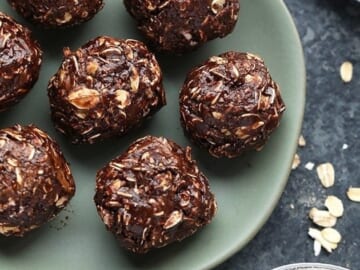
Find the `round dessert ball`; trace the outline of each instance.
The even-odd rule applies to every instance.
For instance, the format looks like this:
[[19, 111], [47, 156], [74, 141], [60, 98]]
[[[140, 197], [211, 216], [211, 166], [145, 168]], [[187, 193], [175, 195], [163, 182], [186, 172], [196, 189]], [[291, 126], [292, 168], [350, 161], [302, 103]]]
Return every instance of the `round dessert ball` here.
[[185, 1], [175, 0], [166, 1], [152, 0], [145, 1], [141, 0], [124, 0], [125, 5], [130, 14], [138, 21], [138, 28], [145, 36], [154, 48], [161, 51], [180, 54], [184, 52], [193, 50], [210, 40], [224, 37], [233, 31], [236, 24], [240, 7], [239, 0], [189, 0]]
[[67, 204], [74, 194], [75, 190], [75, 184], [69, 166], [65, 160], [57, 144], [44, 132], [32, 125], [28, 126], [23, 126], [18, 125], [0, 130], [0, 234], [7, 236], [22, 236], [26, 233], [40, 226], [55, 217]]
[[19, 24], [6, 14], [0, 12], [0, 111], [4, 111], [22, 99], [30, 90], [38, 79], [42, 58], [42, 52], [37, 42], [32, 38], [30, 30]]
[[73, 143], [92, 143], [108, 137], [125, 134], [129, 129], [140, 124], [143, 119], [153, 114], [166, 104], [165, 95], [162, 83], [162, 73], [155, 57], [142, 42], [134, 40], [124, 40], [107, 37], [99, 37], [90, 41], [75, 52], [71, 52], [67, 47], [64, 51], [65, 57], [60, 68], [50, 81], [48, 89], [52, 115], [57, 130], [69, 137]]
[[93, 18], [102, 8], [104, 4], [102, 0], [8, 0], [11, 6], [20, 14], [25, 18], [30, 20], [47, 28], [51, 28], [66, 27], [80, 24]]
[[135, 253], [145, 253], [153, 248], [159, 248], [183, 239], [193, 234], [199, 229], [209, 223], [215, 214], [217, 206], [214, 196], [210, 190], [207, 178], [199, 170], [195, 162], [191, 157], [191, 150], [188, 146], [185, 150], [172, 141], [160, 137], [147, 136], [133, 143], [126, 152], [113, 160], [97, 173], [96, 192], [94, 199], [98, 212], [106, 227], [120, 242], [122, 246]]
[[231, 158], [236, 157], [248, 150], [259, 150], [263, 147], [271, 133], [278, 127], [282, 115], [285, 109], [278, 84], [272, 79], [266, 66], [261, 58], [250, 53], [232, 52], [227, 52], [218, 56], [212, 57], [203, 64], [195, 68], [188, 74], [180, 94], [180, 106], [181, 122], [186, 134], [197, 144], [207, 149], [212, 156], [219, 157], [226, 157]]

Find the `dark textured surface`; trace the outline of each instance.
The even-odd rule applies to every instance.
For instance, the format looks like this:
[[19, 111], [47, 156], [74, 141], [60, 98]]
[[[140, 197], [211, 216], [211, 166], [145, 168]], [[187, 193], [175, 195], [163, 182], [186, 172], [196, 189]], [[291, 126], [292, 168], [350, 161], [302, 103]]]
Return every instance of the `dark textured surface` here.
[[[359, 128], [360, 98], [358, 92], [360, 88], [360, 9], [340, 4], [348, 1], [312, 0], [299, 1], [295, 0], [285, 0], [295, 20], [303, 43], [307, 67], [307, 98], [304, 122], [302, 131], [307, 143], [305, 147], [298, 150], [302, 163], [299, 168], [291, 173], [288, 183], [279, 203], [268, 222], [254, 239], [243, 249], [215, 270], [241, 269], [248, 270], [265, 270], [285, 264], [299, 262], [316, 262], [329, 263], [343, 266], [353, 270], [360, 269], [359, 251], [360, 243], [360, 203], [355, 203], [348, 201], [345, 194], [349, 185], [360, 186], [359, 168], [360, 156]], [[307, 235], [307, 231], [311, 224], [307, 217], [307, 213], [312, 206], [322, 207], [327, 195], [335, 195], [343, 200], [345, 209], [344, 217], [339, 220], [336, 228], [343, 234], [343, 240], [337, 249], [329, 256], [324, 250], [318, 258], [313, 255], [313, 242]], [[320, 185], [315, 169], [310, 171], [304, 167], [307, 162], [312, 162], [316, 165], [323, 162], [330, 162], [334, 164], [336, 177], [335, 186], [326, 190]], [[354, 65], [354, 76], [352, 82], [344, 85], [339, 76], [339, 67], [344, 60], [350, 60]], [[344, 144], [348, 145], [348, 149], [343, 149]]]

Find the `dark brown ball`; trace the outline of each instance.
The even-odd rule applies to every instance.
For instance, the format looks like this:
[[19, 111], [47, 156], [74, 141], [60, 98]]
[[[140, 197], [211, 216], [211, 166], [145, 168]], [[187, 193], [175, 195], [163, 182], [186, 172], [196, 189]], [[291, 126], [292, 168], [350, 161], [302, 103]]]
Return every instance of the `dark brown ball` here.
[[215, 214], [217, 207], [215, 199], [209, 188], [208, 180], [199, 170], [195, 162], [191, 157], [191, 150], [188, 146], [185, 150], [172, 141], [162, 138], [148, 136], [134, 142], [126, 152], [113, 160], [97, 173], [95, 202], [99, 214], [107, 229], [112, 232], [124, 247], [136, 253], [144, 253], [153, 248], [158, 248], [183, 239], [193, 234], [200, 228], [209, 223]]
[[161, 0], [150, 0], [146, 1], [140, 0], [124, 0], [125, 5], [130, 14], [138, 21], [138, 28], [145, 36], [153, 47], [158, 50], [177, 54], [196, 49], [208, 41], [211, 40], [224, 37], [233, 31], [236, 24], [240, 7], [239, 0], [184, 0], [186, 1], [174, 0], [167, 1]]
[[153, 114], [166, 104], [165, 95], [162, 83], [162, 73], [154, 55], [149, 51], [143, 43], [135, 40], [124, 40], [107, 37], [99, 37], [90, 41], [75, 52], [71, 52], [68, 48], [64, 50], [65, 57], [60, 68], [50, 81], [48, 89], [52, 115], [57, 130], [69, 137], [73, 143], [91, 143], [106, 138], [124, 134], [131, 128], [140, 124], [143, 119]]
[[11, 6], [20, 14], [27, 19], [44, 26], [48, 28], [65, 27], [76, 25], [89, 20], [95, 16], [102, 8], [104, 4], [102, 0], [8, 0]]
[[187, 77], [180, 94], [180, 106], [181, 122], [186, 133], [194, 142], [208, 150], [214, 157], [225, 157], [232, 158], [240, 155], [247, 150], [259, 150], [263, 147], [271, 133], [278, 127], [282, 115], [285, 109], [284, 103], [281, 97], [279, 87], [272, 79], [261, 57], [248, 53], [228, 52], [217, 56], [212, 57], [203, 64], [192, 70]]
[[26, 233], [40, 226], [55, 217], [67, 204], [73, 196], [75, 192], [75, 184], [69, 166], [65, 160], [57, 144], [45, 133], [34, 126], [23, 126], [18, 125], [0, 130], [0, 234], [7, 236], [22, 236]]
[[19, 24], [4, 13], [0, 12], [0, 111], [4, 111], [22, 99], [30, 90], [38, 79], [42, 58], [42, 52], [38, 44], [31, 36], [31, 32], [25, 27]]

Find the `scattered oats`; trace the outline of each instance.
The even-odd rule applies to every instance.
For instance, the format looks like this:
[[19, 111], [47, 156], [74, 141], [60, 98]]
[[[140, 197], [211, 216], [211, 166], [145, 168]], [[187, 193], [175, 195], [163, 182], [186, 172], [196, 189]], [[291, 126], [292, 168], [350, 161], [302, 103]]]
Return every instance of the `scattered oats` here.
[[89, 61], [91, 62], [87, 63], [86, 68], [87, 73], [93, 75], [95, 75], [97, 70], [98, 70], [99, 66], [97, 62], [93, 61]]
[[301, 148], [302, 147], [306, 146], [306, 141], [304, 137], [302, 136], [304, 135], [300, 135], [299, 139], [298, 140], [298, 144]]
[[217, 14], [222, 8], [223, 10], [224, 5], [226, 1], [224, 0], [212, 0], [211, 5], [211, 9], [214, 14]]
[[305, 167], [306, 169], [311, 171], [311, 169], [312, 171], [315, 165], [313, 162], [307, 162], [305, 165]]
[[1, 148], [6, 144], [6, 140], [2, 139], [0, 139], [0, 148]]
[[120, 191], [119, 189], [116, 193], [117, 194], [120, 196], [122, 196], [127, 198], [131, 198], [134, 196], [132, 194]]
[[120, 89], [115, 91], [115, 98], [118, 103], [118, 107], [121, 109], [123, 109], [130, 105], [131, 103], [130, 93], [129, 92], [125, 90]]
[[77, 108], [83, 110], [88, 110], [96, 106], [100, 101], [100, 95], [98, 91], [94, 89], [91, 89], [84, 87], [82, 88], [70, 93], [68, 96], [68, 99], [71, 104]]
[[63, 19], [58, 18], [56, 19], [57, 23], [61, 24], [65, 24], [65, 23], [70, 21], [72, 19], [72, 15], [68, 12], [65, 12], [64, 17], [63, 15]]
[[319, 256], [321, 252], [321, 244], [318, 240], [314, 240], [314, 254], [315, 256]]
[[5, 234], [10, 232], [11, 233], [20, 232], [20, 228], [19, 227], [15, 227], [11, 226], [0, 225], [0, 232], [1, 234]]
[[23, 183], [23, 177], [22, 179], [21, 171], [19, 167], [16, 167], [15, 171], [16, 175], [16, 180], [19, 185], [22, 185]]
[[348, 144], [343, 144], [342, 149], [343, 150], [349, 149], [347, 148], [349, 147]]
[[300, 156], [296, 153], [293, 160], [292, 166], [292, 170], [295, 170], [301, 163]]
[[337, 244], [329, 242], [323, 238], [323, 237], [320, 230], [313, 228], [309, 228], [309, 229], [308, 233], [310, 237], [319, 242], [320, 242], [321, 246], [330, 253], [335, 249], [337, 248]]
[[316, 167], [317, 173], [322, 185], [326, 188], [328, 188], [334, 185], [335, 177], [335, 173], [333, 165], [330, 163], [325, 163], [318, 165], [317, 168]]
[[164, 229], [167, 230], [175, 226], [180, 223], [183, 219], [183, 212], [181, 211], [176, 210], [171, 213], [169, 217], [165, 222], [163, 226]]
[[360, 188], [358, 187], [350, 187], [347, 192], [347, 195], [349, 199], [355, 202], [360, 202]]
[[221, 119], [222, 117], [222, 113], [217, 112], [213, 111], [215, 112], [212, 112], [212, 116], [216, 119]]
[[341, 239], [342, 239], [341, 235], [336, 229], [332, 228], [326, 228], [321, 231], [322, 238], [323, 237], [326, 241], [337, 244], [340, 243]]
[[132, 69], [132, 73], [130, 77], [130, 81], [131, 91], [135, 93], [138, 92], [139, 87], [140, 83], [140, 78], [138, 70], [133, 66]]
[[338, 219], [329, 213], [331, 212], [324, 210], [320, 210], [316, 208], [312, 208], [309, 213], [309, 218], [317, 225], [323, 227], [332, 227], [336, 224], [337, 220]]
[[351, 82], [353, 75], [353, 66], [351, 62], [347, 61], [346, 61], [341, 65], [340, 70], [340, 75], [342, 80], [346, 83], [347, 83]]
[[55, 204], [56, 206], [62, 208], [60, 207], [64, 207], [65, 204], [68, 200], [68, 198], [64, 196], [62, 197], [61, 197], [57, 200]]
[[325, 205], [329, 211], [331, 215], [335, 216], [336, 217], [340, 217], [343, 215], [344, 209], [342, 201], [337, 197], [332, 195], [330, 196], [328, 196], [325, 201]]

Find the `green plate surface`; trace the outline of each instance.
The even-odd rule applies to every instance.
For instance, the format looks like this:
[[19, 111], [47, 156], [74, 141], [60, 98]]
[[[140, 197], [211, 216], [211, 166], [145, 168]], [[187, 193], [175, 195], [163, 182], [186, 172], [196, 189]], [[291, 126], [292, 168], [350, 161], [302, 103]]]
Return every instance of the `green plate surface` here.
[[[159, 61], [163, 69], [168, 105], [140, 128], [130, 133], [124, 137], [89, 146], [74, 146], [55, 131], [49, 117], [49, 107], [46, 88], [49, 79], [59, 66], [62, 58], [62, 47], [67, 46], [74, 50], [89, 40], [99, 35], [109, 35], [121, 38], [143, 39], [136, 30], [134, 22], [126, 12], [121, 0], [108, 0], [103, 10], [90, 22], [74, 28], [62, 30], [43, 30], [27, 23], [12, 10], [4, 0], [0, 4], [0, 10], [9, 14], [30, 27], [44, 50], [44, 60], [39, 80], [29, 95], [19, 104], [7, 112], [1, 113], [0, 128], [18, 123], [23, 124], [34, 123], [47, 132], [59, 142], [65, 155], [71, 166], [77, 185], [77, 192], [70, 205], [55, 220], [21, 239], [0, 237], [0, 269], [8, 270], [19, 269], [23, 270], [64, 269], [198, 269], [211, 268], [226, 259], [246, 244], [258, 231], [268, 218], [276, 204], [286, 184], [302, 121], [305, 98], [305, 73], [302, 49], [294, 24], [282, 0], [242, 0], [239, 20], [236, 28], [231, 35], [224, 39], [211, 42], [195, 52], [180, 57], [159, 55]], [[216, 195], [219, 206], [218, 214], [211, 224], [187, 240], [140, 256], [128, 253], [120, 247], [110, 233], [106, 231], [96, 212], [93, 201], [96, 171], [127, 148], [132, 141], [148, 134], [165, 136], [184, 146], [191, 144], [184, 136], [179, 123], [178, 102], [178, 93], [186, 74], [193, 66], [201, 63], [209, 57], [228, 50], [249, 51], [261, 55], [268, 66], [274, 79], [280, 84], [287, 109], [279, 129], [273, 135], [263, 151], [256, 153], [250, 153], [240, 158], [231, 160], [218, 160], [211, 157], [203, 151], [193, 147], [193, 155], [198, 161], [200, 167], [209, 178], [212, 190]]]

